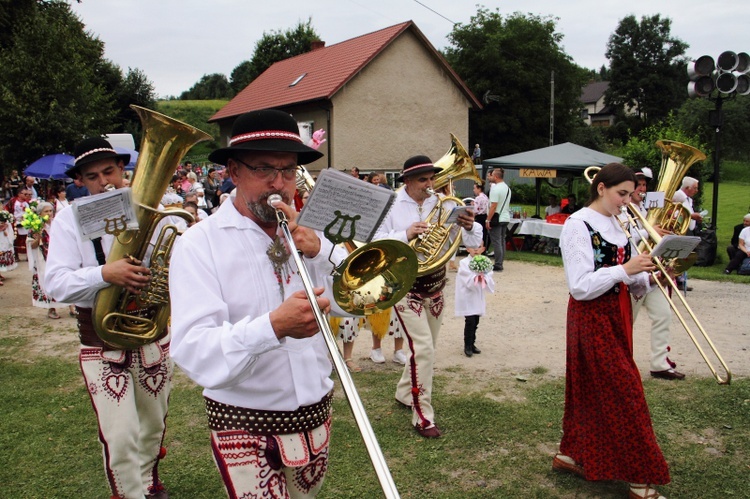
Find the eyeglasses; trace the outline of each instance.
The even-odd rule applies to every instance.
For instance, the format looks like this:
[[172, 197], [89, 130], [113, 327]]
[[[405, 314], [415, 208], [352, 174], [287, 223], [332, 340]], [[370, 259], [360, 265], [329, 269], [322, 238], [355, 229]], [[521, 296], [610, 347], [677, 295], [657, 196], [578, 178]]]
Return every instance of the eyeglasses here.
[[233, 158], [238, 162], [245, 166], [253, 172], [258, 179], [265, 181], [271, 181], [276, 180], [277, 174], [281, 174], [283, 180], [290, 181], [296, 178], [296, 175], [298, 168], [297, 166], [279, 169], [271, 167], [258, 167], [250, 165], [237, 158]]

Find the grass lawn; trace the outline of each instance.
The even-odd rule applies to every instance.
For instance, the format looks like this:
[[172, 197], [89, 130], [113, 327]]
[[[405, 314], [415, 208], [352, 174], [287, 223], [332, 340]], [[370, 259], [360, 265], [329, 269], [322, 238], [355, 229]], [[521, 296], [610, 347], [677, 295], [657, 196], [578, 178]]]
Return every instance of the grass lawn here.
[[[506, 373], [469, 372], [458, 369], [443, 371], [436, 378], [435, 403], [439, 410], [445, 438], [425, 441], [409, 427], [410, 414], [394, 402], [393, 393], [399, 372], [362, 372], [353, 377], [402, 498], [486, 498], [625, 497], [627, 487], [621, 482], [592, 483], [551, 471], [551, 458], [560, 439], [565, 380], [549, 376], [541, 365], [525, 375], [525, 383]], [[0, 338], [0, 441], [4, 450], [0, 455], [1, 498], [69, 498], [108, 497], [93, 414], [74, 358], [24, 357], [24, 338]], [[719, 386], [711, 379], [692, 379], [677, 384], [649, 379], [644, 384], [658, 438], [671, 469], [673, 483], [660, 489], [668, 497], [695, 497], [710, 498], [747, 497], [748, 456], [750, 452], [750, 381], [741, 378], [729, 386]], [[179, 373], [171, 399], [166, 441], [168, 456], [160, 465], [160, 472], [173, 498], [219, 498], [225, 495], [210, 455], [201, 392]], [[330, 466], [321, 497], [332, 498], [381, 497], [380, 488], [343, 394], [337, 387]]]

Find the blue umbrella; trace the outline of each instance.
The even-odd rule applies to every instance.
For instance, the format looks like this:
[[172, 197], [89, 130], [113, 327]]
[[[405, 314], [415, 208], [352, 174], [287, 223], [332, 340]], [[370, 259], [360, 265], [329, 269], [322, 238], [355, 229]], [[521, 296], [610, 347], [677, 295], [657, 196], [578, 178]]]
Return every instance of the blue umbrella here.
[[68, 169], [74, 164], [74, 157], [66, 154], [53, 154], [42, 157], [30, 164], [24, 171], [24, 175], [35, 177], [41, 179], [67, 179], [65, 172]]
[[114, 148], [118, 154], [130, 154], [130, 161], [125, 167], [126, 170], [134, 170], [138, 157], [139, 153], [135, 150], [123, 147], [115, 146]]

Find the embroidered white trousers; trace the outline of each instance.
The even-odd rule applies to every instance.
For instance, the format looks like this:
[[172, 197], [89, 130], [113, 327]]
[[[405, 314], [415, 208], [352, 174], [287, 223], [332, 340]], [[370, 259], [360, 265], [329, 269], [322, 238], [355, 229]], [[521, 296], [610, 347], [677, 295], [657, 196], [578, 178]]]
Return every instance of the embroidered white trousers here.
[[434, 423], [435, 416], [431, 398], [436, 345], [442, 321], [443, 301], [443, 292], [429, 298], [420, 299], [410, 293], [395, 306], [396, 315], [410, 350], [410, 354], [401, 378], [397, 386], [395, 398], [402, 403], [412, 407], [412, 425], [418, 425], [424, 429]]
[[330, 418], [324, 425], [309, 431], [295, 434], [268, 436], [251, 434], [244, 430], [211, 431], [211, 442], [214, 461], [220, 473], [230, 499], [257, 497], [270, 498], [310, 499], [315, 498], [322, 486], [328, 465], [328, 451], [330, 432]]
[[166, 424], [167, 410], [173, 372], [173, 362], [168, 356], [168, 341], [160, 346], [163, 354], [151, 366], [144, 366], [140, 349], [123, 352], [104, 352], [105, 356], [118, 361], [105, 360], [102, 356], [102, 349], [82, 345], [79, 354], [80, 365], [84, 379], [97, 419], [106, 475], [114, 498], [142, 499], [160, 484], [157, 471]]
[[651, 360], [650, 371], [663, 371], [671, 368], [667, 360], [670, 337], [670, 327], [672, 320], [672, 311], [667, 300], [662, 292], [657, 289], [645, 295], [642, 299], [633, 302], [633, 307], [634, 321], [637, 316], [641, 307], [645, 307], [652, 324], [651, 331]]

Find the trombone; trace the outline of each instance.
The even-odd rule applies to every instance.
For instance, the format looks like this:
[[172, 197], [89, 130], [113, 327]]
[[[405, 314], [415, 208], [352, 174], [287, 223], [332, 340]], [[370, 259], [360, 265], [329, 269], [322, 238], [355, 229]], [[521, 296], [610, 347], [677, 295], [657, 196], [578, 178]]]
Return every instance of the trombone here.
[[[679, 290], [673, 279], [669, 278], [666, 281], [666, 288], [654, 270], [651, 275], [668, 302], [670, 307], [677, 317], [719, 385], [728, 385], [731, 381], [731, 372], [697, 317], [688, 304], [685, 298]], [[667, 287], [676, 295], [687, 312], [726, 374], [723, 379], [713, 365], [680, 311], [671, 297]], [[623, 206], [623, 213], [632, 227], [639, 227], [630, 212], [636, 217], [651, 239], [657, 243], [662, 239], [655, 229], [640, 212], [640, 208], [631, 202], [629, 206], [630, 210]], [[641, 252], [635, 243], [624, 221], [616, 217], [620, 226], [632, 247], [640, 254]], [[654, 258], [653, 260], [664, 277], [669, 275], [667, 269], [670, 265], [665, 265], [661, 258]], [[584, 176], [589, 183], [593, 183], [593, 176], [590, 172], [598, 172], [599, 167], [593, 166], [587, 168], [584, 172]], [[642, 237], [641, 243], [649, 254], [653, 249], [653, 245], [648, 241], [649, 237]], [[686, 270], [690, 265], [681, 269]]]
[[272, 203], [282, 200], [280, 195], [275, 194], [268, 197], [268, 204], [275, 209], [278, 222], [296, 265], [318, 326], [322, 333], [343, 389], [355, 419], [386, 499], [396, 499], [400, 497], [361, 401], [349, 372], [338, 349], [335, 338], [326, 319], [317, 304], [310, 275], [297, 249], [288, 226], [288, 221], [283, 211], [274, 207]]

